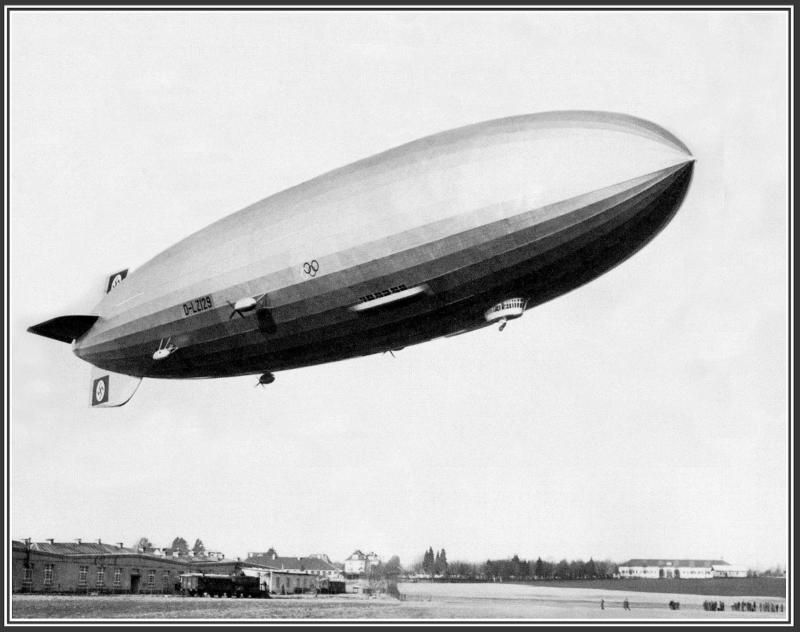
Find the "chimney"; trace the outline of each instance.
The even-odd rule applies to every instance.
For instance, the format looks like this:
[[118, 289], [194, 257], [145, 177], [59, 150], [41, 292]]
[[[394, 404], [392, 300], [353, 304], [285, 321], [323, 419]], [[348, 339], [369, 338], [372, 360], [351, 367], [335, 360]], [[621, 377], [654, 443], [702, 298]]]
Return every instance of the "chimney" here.
[[50, 538], [46, 539], [51, 545], [54, 544], [54, 540], [53, 538]]
[[26, 546], [30, 546], [31, 542], [31, 538], [29, 537], [28, 537], [24, 539]]
[[117, 543], [116, 543], [118, 547], [118, 548], [122, 549], [124, 546], [123, 542], [119, 542]]
[[82, 542], [81, 538], [76, 538], [76, 543], [80, 545]]
[[102, 544], [102, 542], [100, 538], [98, 538], [97, 541], [98, 544]]

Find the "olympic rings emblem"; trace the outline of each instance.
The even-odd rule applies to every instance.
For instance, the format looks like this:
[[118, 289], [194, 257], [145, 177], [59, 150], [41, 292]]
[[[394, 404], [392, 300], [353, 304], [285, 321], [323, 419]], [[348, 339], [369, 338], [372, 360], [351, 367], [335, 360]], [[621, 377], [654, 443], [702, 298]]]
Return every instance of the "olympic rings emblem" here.
[[303, 265], [303, 272], [307, 275], [312, 277], [316, 276], [316, 275], [319, 270], [319, 265], [318, 261], [314, 259], [309, 262], [305, 262]]

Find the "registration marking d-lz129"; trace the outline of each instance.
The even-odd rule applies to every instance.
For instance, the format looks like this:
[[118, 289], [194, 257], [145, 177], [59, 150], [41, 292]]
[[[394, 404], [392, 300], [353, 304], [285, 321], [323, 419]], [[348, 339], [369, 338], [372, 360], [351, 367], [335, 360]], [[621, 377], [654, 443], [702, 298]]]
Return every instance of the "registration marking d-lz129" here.
[[214, 307], [211, 295], [208, 295], [194, 299], [183, 304], [182, 309], [183, 316], [186, 317], [197, 314], [210, 309]]

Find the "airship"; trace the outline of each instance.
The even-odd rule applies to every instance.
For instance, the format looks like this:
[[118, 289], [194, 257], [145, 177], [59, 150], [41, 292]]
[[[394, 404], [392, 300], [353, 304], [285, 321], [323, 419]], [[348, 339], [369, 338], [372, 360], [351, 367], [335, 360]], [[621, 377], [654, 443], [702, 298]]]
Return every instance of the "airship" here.
[[116, 407], [129, 401], [144, 378], [213, 378], [259, 374], [258, 384], [272, 383], [276, 372], [384, 352], [493, 325], [502, 328], [525, 311], [587, 283], [633, 255], [666, 226], [684, 200], [692, 178], [694, 158], [685, 144], [661, 126], [631, 115], [596, 111], [557, 111], [512, 116], [473, 124], [424, 137], [334, 170], [263, 199], [192, 234], [135, 269], [110, 274], [100, 301], [89, 313], [60, 316], [28, 328], [30, 332], [71, 344], [74, 354], [92, 365], [91, 406]]

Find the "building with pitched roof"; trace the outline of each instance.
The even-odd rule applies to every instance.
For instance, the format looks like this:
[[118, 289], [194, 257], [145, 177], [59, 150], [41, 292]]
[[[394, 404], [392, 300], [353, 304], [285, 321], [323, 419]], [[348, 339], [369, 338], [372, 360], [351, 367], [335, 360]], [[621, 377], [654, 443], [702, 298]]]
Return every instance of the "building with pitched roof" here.
[[120, 543], [114, 545], [78, 542], [56, 543], [53, 539], [45, 542], [12, 541], [12, 591], [17, 592], [89, 593], [174, 593], [179, 582], [179, 575], [188, 569], [185, 562], [125, 547]]
[[346, 578], [354, 578], [363, 576], [369, 572], [370, 568], [377, 566], [381, 563], [380, 557], [373, 552], [365, 554], [360, 550], [356, 550], [345, 560], [344, 567], [344, 573]]
[[262, 566], [276, 570], [290, 571], [297, 573], [305, 573], [324, 578], [337, 580], [341, 578], [341, 570], [335, 565], [323, 554], [316, 554], [312, 556], [298, 557], [280, 557], [274, 549], [270, 548], [266, 553], [250, 552], [244, 562]]
[[722, 560], [688, 559], [642, 559], [638, 558], [629, 560], [619, 566], [619, 573], [621, 578], [659, 578], [706, 579], [714, 577], [745, 577], [747, 572], [746, 568], [738, 566], [733, 566]]
[[144, 549], [133, 547], [125, 547], [123, 543], [109, 544], [100, 542], [56, 542], [51, 539], [44, 542], [12, 541], [12, 592], [100, 594], [122, 593], [170, 594], [179, 590], [180, 575], [187, 572], [209, 572], [240, 573], [246, 567], [254, 567], [237, 560], [227, 560], [220, 556], [212, 558], [192, 558], [166, 556], [163, 549]]

